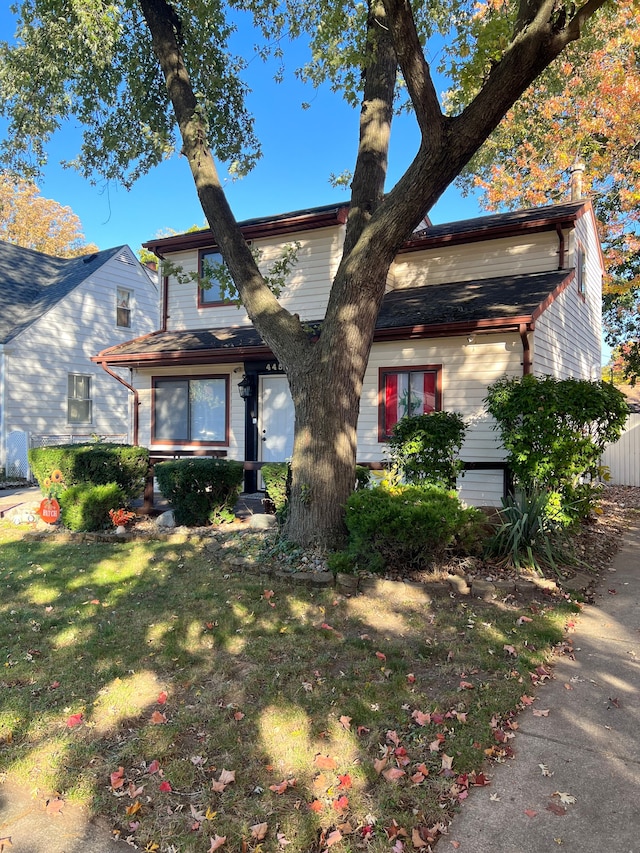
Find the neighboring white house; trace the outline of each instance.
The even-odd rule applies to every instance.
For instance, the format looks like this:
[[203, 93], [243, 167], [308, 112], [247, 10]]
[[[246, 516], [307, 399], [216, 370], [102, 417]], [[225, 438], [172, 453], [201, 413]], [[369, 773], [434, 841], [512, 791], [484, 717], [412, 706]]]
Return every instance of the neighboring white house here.
[[[483, 401], [489, 384], [505, 374], [514, 377], [529, 373], [595, 379], [600, 375], [601, 288], [603, 264], [591, 203], [580, 201], [432, 226], [417, 231], [399, 252], [391, 270], [364, 383], [358, 432], [358, 462], [384, 462], [386, 438], [395, 421], [410, 409], [414, 414], [439, 409], [461, 412], [470, 427], [461, 455], [470, 468], [460, 482], [462, 497], [474, 504], [498, 504], [504, 490], [504, 456]], [[248, 320], [245, 310], [223, 302], [215, 286], [207, 290], [164, 277], [160, 331], [102, 352], [94, 359], [108, 368], [131, 368], [139, 421], [138, 441], [157, 455], [216, 452], [229, 458], [262, 461], [284, 460], [291, 454], [294, 416], [285, 373]], [[327, 206], [240, 223], [246, 237], [258, 251], [265, 269], [289, 243], [299, 243], [297, 262], [280, 301], [310, 324], [317, 324], [319, 335], [331, 283], [342, 253], [347, 207]], [[185, 271], [200, 271], [205, 260], [220, 260], [210, 230], [205, 230], [151, 241], [145, 246]], [[238, 394], [241, 380], [246, 385], [247, 401]]]
[[[127, 245], [71, 259], [57, 258], [0, 241], [0, 467], [13, 476], [26, 476], [26, 451], [28, 446], [89, 440], [95, 435], [130, 443], [133, 439], [131, 392], [90, 360], [99, 349], [120, 344], [156, 329], [159, 322], [159, 296], [154, 274], [146, 271]], [[127, 368], [116, 371], [128, 383], [130, 372]]]

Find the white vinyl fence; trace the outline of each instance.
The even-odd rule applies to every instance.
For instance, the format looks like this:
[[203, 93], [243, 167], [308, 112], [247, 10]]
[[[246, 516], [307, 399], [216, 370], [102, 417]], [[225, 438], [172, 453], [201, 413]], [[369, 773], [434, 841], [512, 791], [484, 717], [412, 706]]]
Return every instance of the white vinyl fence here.
[[635, 486], [640, 486], [640, 414], [634, 413], [629, 415], [626, 427], [620, 439], [614, 444], [608, 446], [601, 458], [601, 464], [610, 468], [610, 482], [618, 485]]

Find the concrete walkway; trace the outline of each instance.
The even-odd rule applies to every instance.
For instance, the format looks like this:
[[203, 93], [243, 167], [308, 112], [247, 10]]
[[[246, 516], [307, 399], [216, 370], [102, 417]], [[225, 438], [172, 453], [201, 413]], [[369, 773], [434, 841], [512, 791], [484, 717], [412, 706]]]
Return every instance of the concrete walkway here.
[[[519, 729], [512, 743], [516, 758], [488, 769], [491, 785], [473, 789], [446, 836], [439, 841], [438, 850], [457, 849], [465, 853], [640, 853], [640, 525], [627, 532], [623, 546], [598, 590], [596, 606], [588, 606], [577, 620], [572, 639], [576, 655], [558, 658], [553, 679], [537, 691], [537, 701], [518, 718]], [[108, 827], [94, 825], [86, 811], [65, 804], [60, 813], [46, 805], [45, 797], [36, 798], [7, 781], [0, 785], [0, 853], [104, 853], [131, 850], [124, 842], [114, 842]], [[533, 710], [549, 712], [547, 716], [535, 716]]]
[[[463, 853], [640, 853], [640, 525], [628, 531], [623, 545], [597, 592], [596, 605], [585, 608], [571, 637], [576, 654], [559, 658], [553, 669], [554, 678], [538, 690], [536, 702], [518, 717], [519, 729], [511, 742], [516, 758], [489, 770], [490, 786], [474, 789], [439, 846], [457, 849]], [[535, 716], [533, 711], [548, 711], [548, 716]]]

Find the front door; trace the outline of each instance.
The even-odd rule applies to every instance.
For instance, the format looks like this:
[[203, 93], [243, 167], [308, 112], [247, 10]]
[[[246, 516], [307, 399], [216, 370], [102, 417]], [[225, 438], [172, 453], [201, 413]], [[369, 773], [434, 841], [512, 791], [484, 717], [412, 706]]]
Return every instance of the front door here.
[[292, 456], [293, 448], [294, 424], [294, 408], [286, 375], [260, 375], [259, 382], [259, 418], [258, 422], [259, 440], [259, 461], [266, 462], [284, 462]]

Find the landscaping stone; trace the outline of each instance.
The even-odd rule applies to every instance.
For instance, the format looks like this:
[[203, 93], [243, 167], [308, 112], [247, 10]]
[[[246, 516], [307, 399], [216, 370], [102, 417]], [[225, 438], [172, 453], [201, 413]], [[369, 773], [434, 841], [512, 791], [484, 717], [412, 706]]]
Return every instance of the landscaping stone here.
[[161, 528], [175, 528], [176, 526], [175, 518], [173, 510], [168, 510], [157, 517], [156, 521], [156, 525]]
[[353, 595], [357, 594], [359, 586], [359, 578], [357, 575], [353, 575], [342, 573], [338, 573], [336, 576], [336, 587], [338, 591], [346, 595]]
[[497, 596], [496, 586], [492, 582], [473, 579], [471, 585], [472, 594], [474, 598], [478, 598], [487, 601], [494, 600]]
[[468, 596], [471, 594], [471, 588], [468, 584], [466, 579], [457, 575], [449, 574], [447, 580], [449, 585], [453, 592], [459, 595]]
[[248, 527], [252, 530], [269, 530], [277, 528], [278, 523], [275, 515], [261, 514], [255, 514], [249, 517]]

